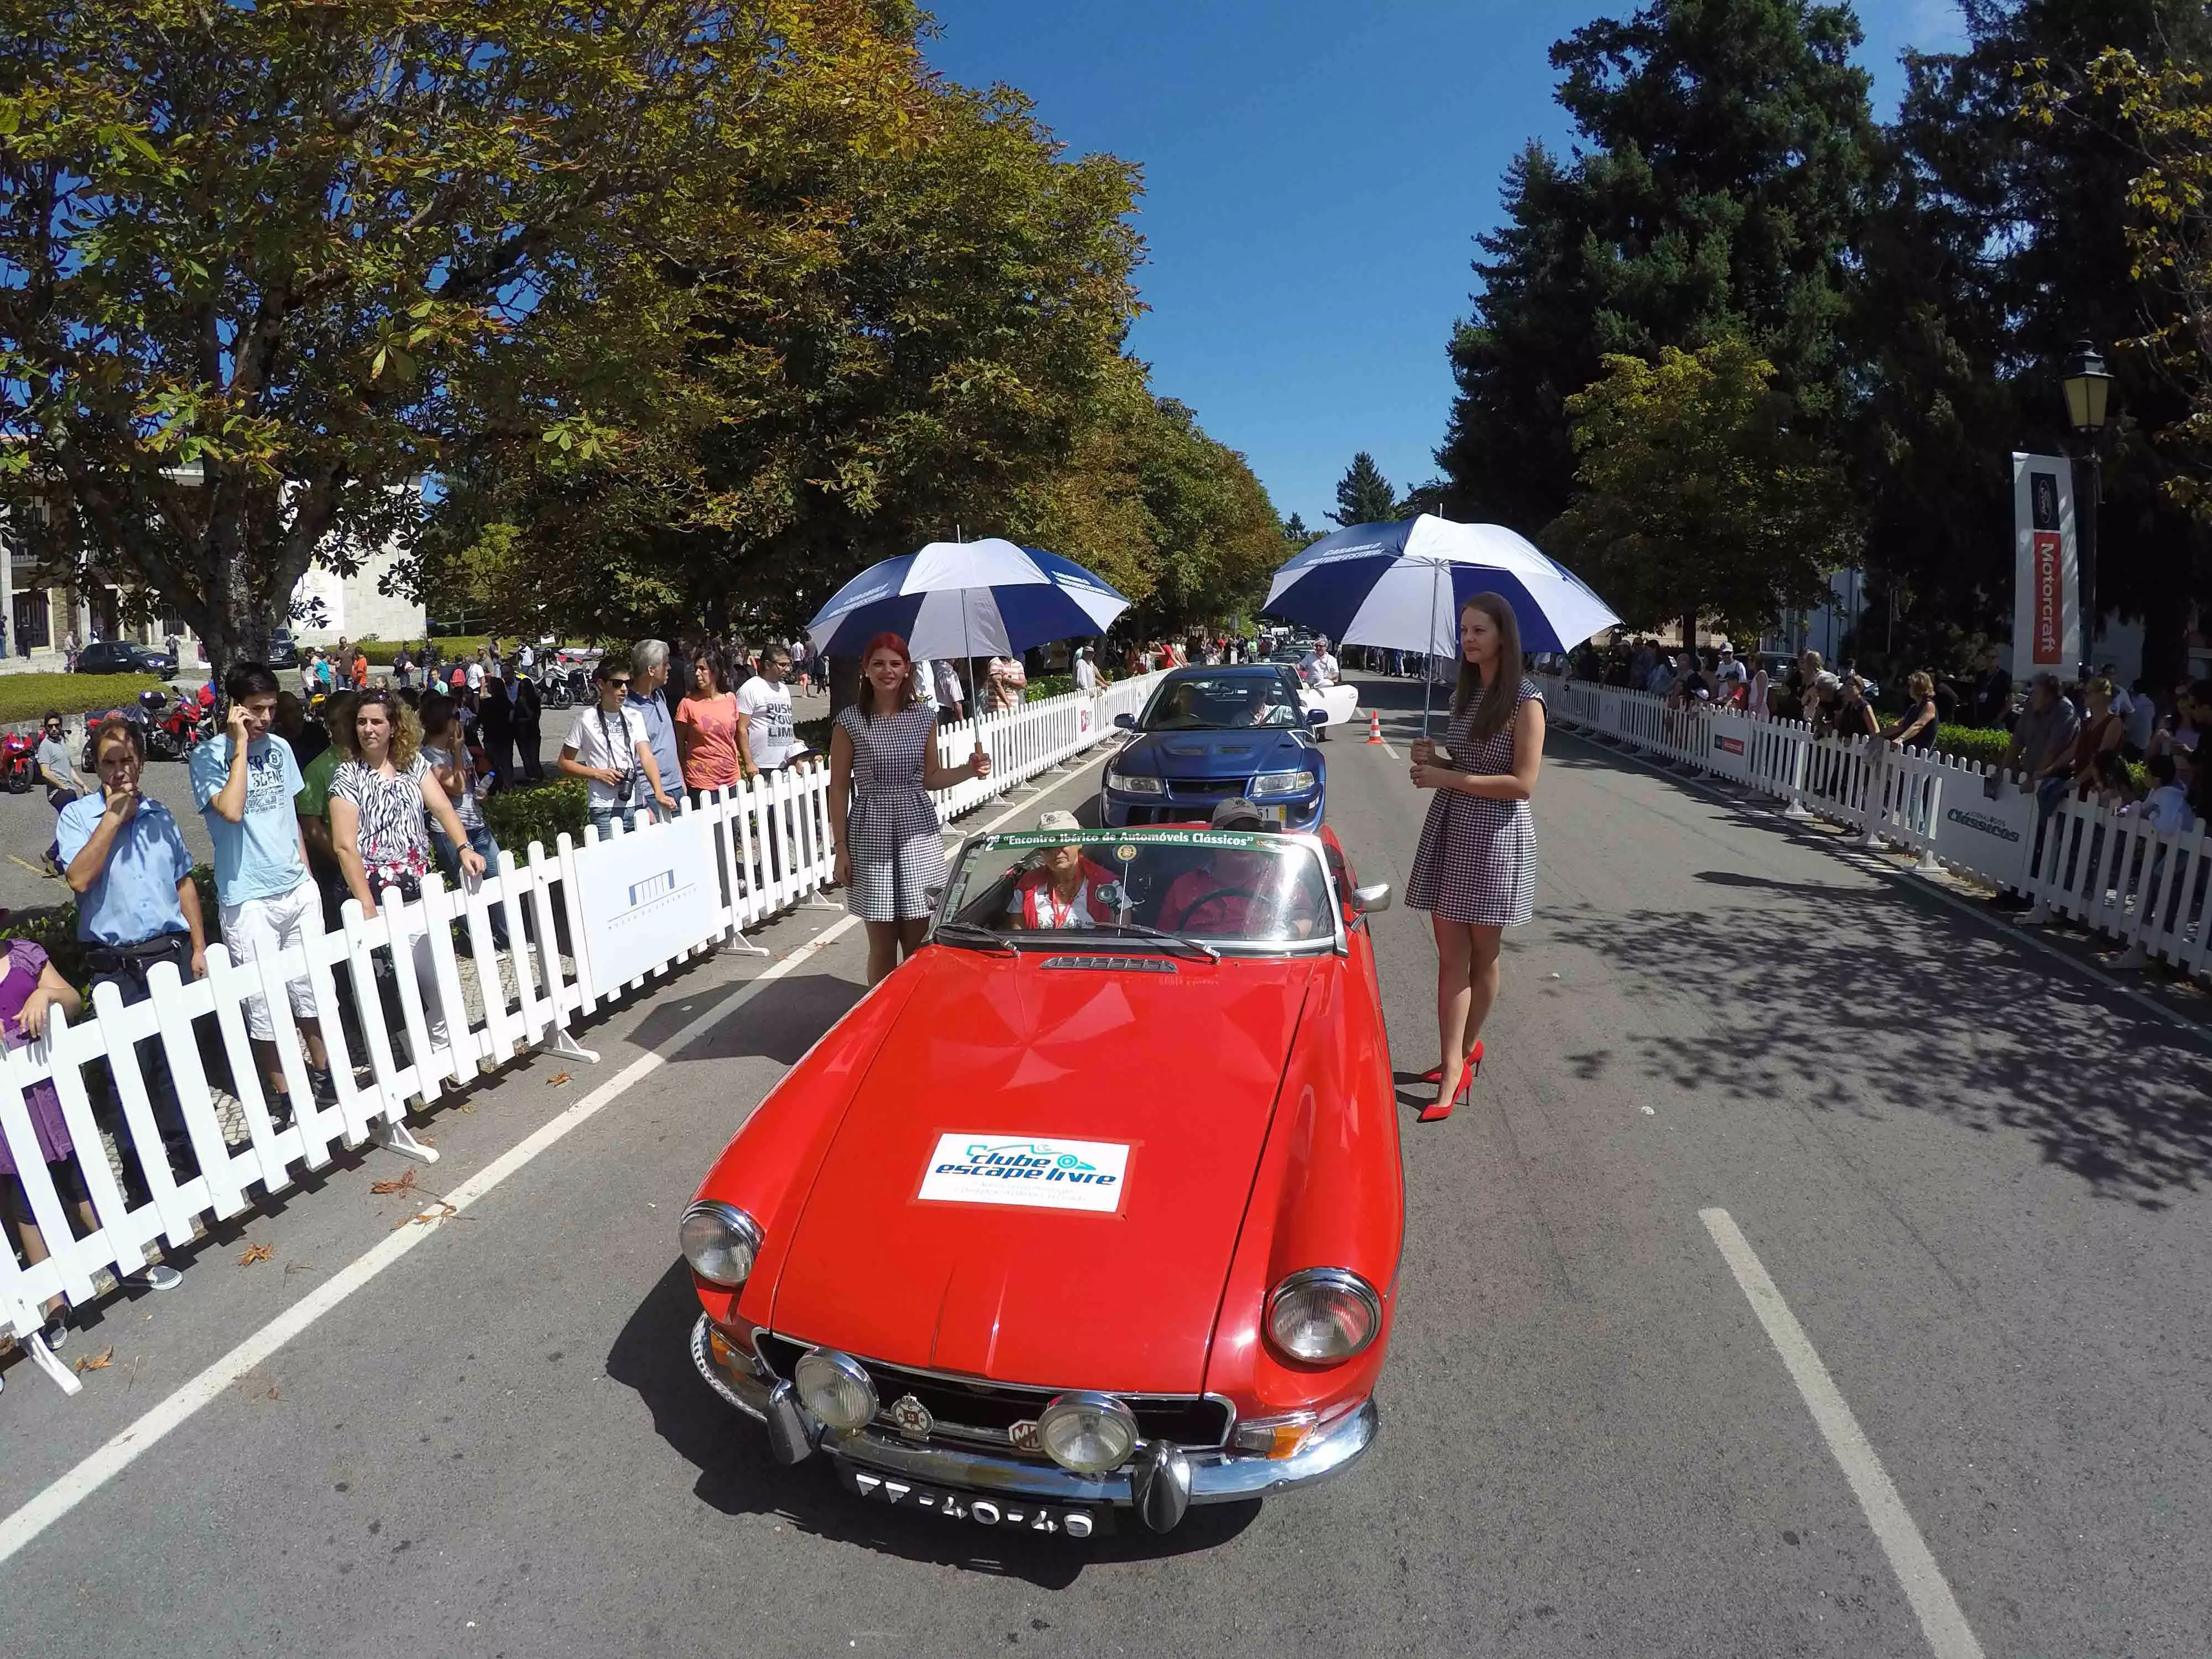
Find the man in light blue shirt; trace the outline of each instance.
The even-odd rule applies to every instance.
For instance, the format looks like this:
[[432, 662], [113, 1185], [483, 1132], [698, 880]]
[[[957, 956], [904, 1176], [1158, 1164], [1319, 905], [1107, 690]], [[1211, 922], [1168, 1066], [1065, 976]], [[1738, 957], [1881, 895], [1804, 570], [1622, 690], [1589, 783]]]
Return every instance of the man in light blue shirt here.
[[[112, 717], [100, 723], [94, 733], [94, 765], [101, 787], [65, 806], [58, 823], [58, 844], [68, 884], [76, 896], [76, 936], [86, 944], [95, 984], [112, 983], [126, 1006], [149, 999], [150, 969], [167, 961], [185, 979], [205, 974], [204, 921], [190, 858], [177, 823], [164, 805], [139, 793], [143, 738], [136, 722]], [[173, 1175], [187, 1180], [193, 1168], [189, 1137], [161, 1042], [140, 1048], [148, 1097]], [[173, 1269], [154, 1276], [162, 1289], [175, 1282]]]
[[[216, 850], [215, 874], [223, 941], [240, 962], [300, 944], [311, 912], [319, 927], [319, 891], [310, 878], [294, 801], [303, 779], [290, 745], [271, 731], [279, 692], [275, 675], [264, 665], [241, 662], [224, 678], [230, 706], [225, 731], [194, 749], [189, 761], [192, 791]], [[288, 999], [307, 1048], [310, 1080], [318, 1100], [336, 1100], [310, 981], [304, 975], [288, 982]], [[270, 1088], [272, 1114], [282, 1111], [288, 1093], [266, 1000], [257, 996], [245, 1004], [249, 1036]]]
[[[625, 706], [637, 712], [643, 720], [654, 763], [667, 793], [673, 797], [680, 789], [683, 775], [675, 738], [672, 715], [664, 690], [669, 673], [669, 647], [659, 639], [637, 641], [630, 653], [633, 682]], [[646, 805], [650, 798], [642, 776], [635, 781], [634, 799], [638, 805]], [[665, 817], [667, 810], [656, 806], [653, 809]]]

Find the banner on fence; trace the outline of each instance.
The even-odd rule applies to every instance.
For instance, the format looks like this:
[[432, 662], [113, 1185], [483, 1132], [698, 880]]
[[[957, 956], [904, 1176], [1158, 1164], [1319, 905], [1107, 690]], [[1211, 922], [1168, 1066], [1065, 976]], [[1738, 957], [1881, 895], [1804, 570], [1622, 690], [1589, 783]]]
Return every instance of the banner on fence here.
[[1935, 850], [1938, 860], [1972, 871], [2001, 887], [2020, 886], [2026, 881], [2036, 825], [2035, 796], [2005, 783], [1996, 798], [1990, 798], [1982, 789], [1972, 787], [1973, 775], [1962, 773], [1954, 779], [1947, 774], [1936, 817]]
[[1751, 722], [1742, 716], [1729, 713], [1718, 713], [1708, 717], [1704, 762], [1706, 769], [1729, 781], [1742, 783], [1752, 782], [1750, 749], [1752, 735]]
[[2079, 661], [2081, 647], [2076, 533], [2071, 464], [2066, 458], [2017, 453], [2012, 455], [2015, 533], [2015, 601], [2013, 637], [2013, 677], [2023, 685], [2042, 671], [2065, 674]]
[[583, 848], [576, 854], [578, 896], [584, 922], [585, 946], [594, 994], [604, 995], [669, 961], [678, 951], [708, 936], [702, 919], [712, 919], [721, 902], [708, 819], [704, 813], [688, 812], [673, 820]]

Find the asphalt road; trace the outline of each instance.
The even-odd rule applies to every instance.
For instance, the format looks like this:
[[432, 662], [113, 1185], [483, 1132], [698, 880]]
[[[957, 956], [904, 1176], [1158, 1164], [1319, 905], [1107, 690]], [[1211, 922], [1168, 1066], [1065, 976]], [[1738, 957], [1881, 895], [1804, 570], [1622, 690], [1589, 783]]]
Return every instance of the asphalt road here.
[[[448, 1190], [704, 1012], [731, 1015], [349, 1297], [0, 1564], [10, 1651], [64, 1655], [1134, 1654], [2203, 1656], [2212, 1620], [2212, 1452], [2203, 1379], [2212, 1354], [2212, 1050], [2152, 1006], [1819, 836], [1555, 734], [1538, 797], [1542, 876], [1536, 924], [1510, 939], [1487, 1062], [1468, 1109], [1406, 1133], [1411, 1229], [1378, 1446], [1337, 1484], [1237, 1510], [1196, 1510], [1179, 1534], [1069, 1543], [859, 1506], [819, 1465], [786, 1471], [691, 1373], [684, 1343], [694, 1308], [672, 1238], [677, 1214], [722, 1139], [859, 991], [856, 933], [750, 990], [759, 963], [716, 960], [598, 1027], [601, 1066], [523, 1066], [432, 1126], [445, 1158], [419, 1185]], [[283, 1207], [210, 1240], [176, 1292], [114, 1303], [67, 1352], [113, 1352], [72, 1403], [18, 1364], [0, 1401], [0, 1523], [249, 1334], [403, 1226], [423, 1197], [371, 1193], [408, 1167], [381, 1152], [335, 1167]], [[1402, 884], [1420, 811], [1399, 762], [1341, 733], [1331, 743], [1331, 816], [1363, 879]], [[1396, 910], [1376, 919], [1388, 1011], [1401, 1073], [1431, 1064], [1432, 960], [1424, 915]], [[1802, 1389], [1702, 1213], [1722, 1210], [1764, 1269], [1831, 1390]], [[837, 915], [815, 909], [767, 932], [781, 957]], [[1856, 1422], [1839, 1463], [1808, 1399]], [[1415, 687], [1382, 687], [1400, 754]], [[1062, 787], [1037, 811], [1089, 792], [1097, 767]], [[1909, 1598], [1890, 1553], [1924, 1565]]]

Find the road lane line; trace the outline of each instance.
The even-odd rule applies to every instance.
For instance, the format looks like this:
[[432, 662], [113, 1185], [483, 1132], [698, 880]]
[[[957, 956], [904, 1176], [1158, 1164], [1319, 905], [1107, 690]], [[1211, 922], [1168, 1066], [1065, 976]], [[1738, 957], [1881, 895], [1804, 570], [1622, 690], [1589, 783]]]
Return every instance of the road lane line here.
[[[179, 1426], [443, 1227], [669, 1061], [669, 1057], [742, 1008], [759, 989], [791, 972], [857, 926], [857, 917], [842, 916], [780, 960], [741, 982], [736, 995], [683, 1027], [659, 1049], [647, 1053], [443, 1196], [449, 1208], [427, 1210], [420, 1224], [404, 1224], [167, 1396], [0, 1522], [0, 1563], [5, 1563]], [[988, 831], [1030, 809], [1042, 795], [1082, 776], [1079, 769], [970, 834]]]
[[1698, 1214], [1788, 1370], [1832, 1455], [1841, 1468], [1915, 1613], [1935, 1659], [1984, 1659], [1984, 1653], [1920, 1532], [1828, 1371], [1760, 1261], [1726, 1209], [1707, 1208]]

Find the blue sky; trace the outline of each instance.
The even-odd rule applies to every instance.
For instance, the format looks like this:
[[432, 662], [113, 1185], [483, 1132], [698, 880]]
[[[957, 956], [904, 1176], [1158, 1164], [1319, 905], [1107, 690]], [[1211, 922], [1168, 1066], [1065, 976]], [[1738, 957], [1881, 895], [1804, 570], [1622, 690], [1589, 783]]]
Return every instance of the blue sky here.
[[[933, 64], [958, 82], [1018, 86], [1074, 152], [1109, 151], [1144, 164], [1147, 187], [1138, 222], [1150, 246], [1133, 349], [1153, 365], [1155, 389], [1191, 404], [1211, 434], [1246, 454], [1281, 511], [1319, 526], [1353, 452], [1368, 448], [1401, 489], [1431, 477], [1453, 388], [1444, 351], [1454, 319], [1468, 313], [1474, 236], [1496, 222], [1498, 181], [1510, 158], [1532, 133], [1563, 149], [1569, 133], [1546, 54], [1552, 42], [1596, 15], [1625, 14], [1632, 5], [1547, 0], [1128, 0], [1111, 8], [1027, 0], [934, 0], [941, 33], [927, 48]], [[1893, 114], [1903, 48], [1943, 49], [1961, 39], [1954, 0], [1859, 0], [1879, 116]]]

